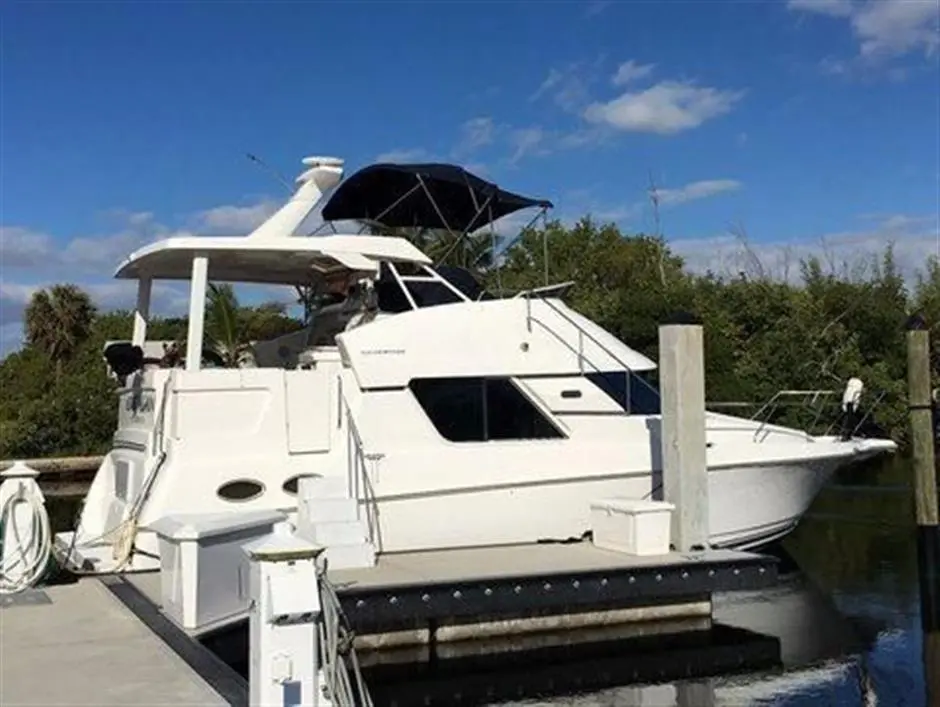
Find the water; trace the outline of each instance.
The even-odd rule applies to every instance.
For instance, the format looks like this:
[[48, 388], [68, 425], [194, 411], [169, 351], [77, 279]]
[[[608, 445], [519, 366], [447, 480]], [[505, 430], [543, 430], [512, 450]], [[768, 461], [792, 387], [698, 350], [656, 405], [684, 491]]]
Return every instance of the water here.
[[[577, 646], [519, 652], [519, 638], [503, 643], [502, 653], [402, 665], [379, 664], [365, 670], [377, 706], [482, 705], [565, 707], [627, 707], [633, 705], [700, 707], [725, 705], [929, 707], [926, 694], [928, 679], [935, 685], [934, 706], [940, 704], [940, 634], [925, 638], [920, 628], [918, 582], [909, 461], [897, 459], [885, 465], [849, 469], [824, 490], [798, 529], [776, 551], [785, 556], [783, 582], [771, 592], [726, 594], [715, 598], [715, 628], [681, 637], [646, 635], [616, 641], [609, 635], [594, 636]], [[76, 509], [72, 504], [55, 504], [56, 526], [68, 527]]]

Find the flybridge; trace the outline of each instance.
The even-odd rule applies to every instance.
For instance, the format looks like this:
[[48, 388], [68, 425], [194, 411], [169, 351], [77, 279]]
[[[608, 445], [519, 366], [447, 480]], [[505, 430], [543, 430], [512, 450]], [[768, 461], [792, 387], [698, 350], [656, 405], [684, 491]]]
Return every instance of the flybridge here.
[[431, 259], [404, 237], [337, 234], [303, 238], [298, 230], [329, 190], [339, 185], [321, 212], [327, 222], [341, 221], [400, 228], [447, 230], [461, 239], [469, 232], [522, 209], [538, 207], [542, 214], [552, 203], [507, 191], [453, 164], [378, 164], [365, 167], [343, 181], [343, 160], [331, 157], [309, 157], [302, 160], [307, 168], [296, 180], [299, 185], [292, 197], [253, 232], [244, 237], [188, 237], [164, 239], [133, 252], [116, 270], [117, 279], [138, 279], [138, 294], [132, 347], [144, 346], [153, 280], [190, 280], [190, 299], [187, 370], [199, 370], [201, 360], [207, 286], [210, 281], [295, 286], [338, 295], [341, 299], [318, 314], [321, 325], [334, 318], [323, 338], [330, 339], [344, 328], [373, 320], [378, 313], [393, 314], [442, 304], [492, 298], [468, 272], [459, 268], [433, 267]]

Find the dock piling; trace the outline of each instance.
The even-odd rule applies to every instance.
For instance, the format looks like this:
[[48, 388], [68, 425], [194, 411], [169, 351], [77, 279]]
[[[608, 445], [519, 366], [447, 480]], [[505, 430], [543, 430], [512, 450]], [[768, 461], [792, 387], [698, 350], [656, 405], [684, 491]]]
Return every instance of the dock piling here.
[[919, 566], [922, 622], [925, 634], [940, 631], [940, 512], [938, 500], [930, 361], [930, 337], [927, 323], [921, 315], [915, 313], [907, 322], [909, 413], [914, 464], [914, 483], [918, 561]]
[[659, 363], [661, 407], [662, 482], [664, 500], [675, 505], [672, 521], [672, 544], [677, 552], [705, 549], [708, 545], [709, 503], [706, 457], [703, 331], [701, 324], [690, 315], [680, 313], [659, 327]]

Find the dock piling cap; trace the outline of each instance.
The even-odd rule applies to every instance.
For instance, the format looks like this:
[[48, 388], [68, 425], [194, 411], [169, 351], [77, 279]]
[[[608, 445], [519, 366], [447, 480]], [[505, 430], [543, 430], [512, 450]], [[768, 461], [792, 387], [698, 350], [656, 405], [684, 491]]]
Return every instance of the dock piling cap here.
[[300, 560], [316, 559], [326, 548], [316, 545], [294, 535], [283, 535], [276, 532], [242, 546], [244, 551], [252, 561], [265, 562], [288, 562]]
[[5, 478], [32, 478], [34, 479], [39, 477], [39, 472], [28, 466], [25, 462], [17, 460], [10, 467], [0, 473], [0, 477]]

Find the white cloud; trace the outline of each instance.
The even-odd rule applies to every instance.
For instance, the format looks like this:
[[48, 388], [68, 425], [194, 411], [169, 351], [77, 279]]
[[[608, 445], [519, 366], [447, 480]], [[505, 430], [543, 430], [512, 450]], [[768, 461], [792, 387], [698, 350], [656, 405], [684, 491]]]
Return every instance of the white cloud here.
[[663, 135], [674, 134], [697, 127], [709, 120], [728, 113], [743, 96], [745, 92], [697, 86], [688, 82], [664, 81], [638, 92], [627, 92], [610, 101], [593, 103], [584, 110], [584, 119], [596, 124], [603, 124], [622, 131], [653, 133]]
[[614, 86], [622, 86], [650, 75], [655, 68], [655, 64], [639, 64], [633, 60], [628, 61], [620, 64], [616, 72], [611, 80]]
[[381, 153], [375, 157], [374, 161], [378, 163], [398, 163], [419, 162], [429, 160], [429, 155], [428, 151], [422, 148], [400, 148]]
[[[117, 265], [133, 251], [148, 243], [169, 237], [193, 235], [192, 231], [175, 229], [157, 221], [152, 213], [114, 210], [106, 215], [113, 226], [113, 231], [61, 241], [45, 233], [21, 226], [0, 226], [0, 328], [0, 356], [21, 342], [23, 310], [36, 289], [60, 282], [72, 282], [88, 292], [99, 307], [105, 310], [131, 307], [136, 295], [135, 282], [110, 279]], [[246, 233], [276, 208], [277, 204], [265, 199], [257, 204], [240, 206], [223, 205], [200, 212], [187, 219], [187, 223], [217, 233]], [[152, 297], [153, 312], [160, 314], [178, 314], [184, 311], [187, 298], [186, 286], [155, 282]]]
[[513, 152], [510, 158], [510, 164], [514, 164], [524, 157], [531, 154], [538, 154], [545, 150], [544, 144], [548, 135], [544, 129], [538, 126], [518, 129], [512, 131], [509, 137]]
[[37, 286], [0, 281], [0, 326], [6, 327], [20, 324], [22, 320], [22, 311], [35, 290]]
[[[789, 0], [788, 6], [791, 10], [809, 12], [847, 20], [859, 43], [859, 56], [868, 59], [878, 59], [901, 56], [918, 51], [927, 56], [932, 56], [940, 46], [940, 4], [933, 0]], [[830, 62], [826, 67], [831, 70], [842, 65]]]
[[789, 0], [787, 4], [790, 9], [795, 10], [806, 11], [838, 17], [847, 17], [852, 14], [853, 8], [851, 0]]
[[[38, 290], [56, 284], [59, 280], [51, 279], [33, 283], [0, 282], [0, 357], [21, 346], [23, 341], [24, 327], [23, 315], [32, 295]], [[100, 311], [109, 311], [117, 309], [130, 309], [134, 304], [136, 297], [136, 282], [127, 280], [97, 281], [72, 281], [90, 296]], [[167, 316], [180, 315], [186, 312], [188, 304], [188, 292], [185, 285], [155, 282], [153, 286], [151, 304], [153, 313]]]
[[588, 63], [584, 62], [575, 62], [561, 69], [552, 68], [537, 90], [529, 97], [533, 101], [546, 97], [550, 98], [556, 105], [568, 112], [579, 113], [590, 100], [589, 86], [596, 81], [600, 65], [600, 60]]
[[44, 265], [55, 250], [55, 245], [52, 238], [47, 234], [23, 227], [11, 226], [0, 226], [0, 268], [5, 271], [10, 268], [35, 267]]
[[938, 30], [940, 15], [940, 5], [934, 0], [884, 0], [878, 2], [868, 1], [852, 15], [852, 25], [860, 41], [860, 50], [863, 56], [900, 55], [917, 50], [923, 50], [925, 54], [932, 55], [940, 44], [940, 34]]
[[671, 240], [669, 246], [685, 259], [688, 268], [695, 272], [711, 271], [721, 275], [734, 275], [743, 271], [753, 276], [762, 273], [768, 276], [793, 282], [799, 281], [799, 261], [815, 256], [819, 258], [826, 271], [837, 276], [848, 277], [865, 273], [873, 259], [880, 259], [888, 245], [892, 245], [897, 268], [908, 282], [912, 283], [928, 258], [940, 256], [940, 223], [936, 217], [894, 215], [878, 217], [866, 228], [777, 242], [753, 242], [732, 234], [703, 239], [685, 239]]
[[454, 149], [454, 154], [467, 154], [492, 143], [495, 139], [496, 127], [491, 117], [478, 117], [465, 121], [461, 126], [458, 142]]
[[278, 209], [281, 204], [271, 200], [264, 200], [258, 203], [247, 205], [222, 205], [198, 213], [194, 220], [194, 229], [198, 232], [217, 235], [247, 235]]
[[693, 182], [674, 189], [655, 189], [656, 198], [661, 206], [671, 206], [705, 198], [740, 189], [742, 185], [739, 181], [731, 179], [713, 179]]
[[98, 235], [77, 237], [65, 242], [57, 241], [47, 234], [17, 226], [0, 226], [0, 264], [7, 273], [12, 269], [22, 270], [37, 269], [48, 271], [63, 270], [71, 274], [86, 272], [98, 272], [115, 267], [121, 259], [134, 250], [154, 240], [188, 232], [176, 232], [164, 225], [156, 222], [150, 212], [115, 212], [110, 215], [121, 222], [115, 231]]

